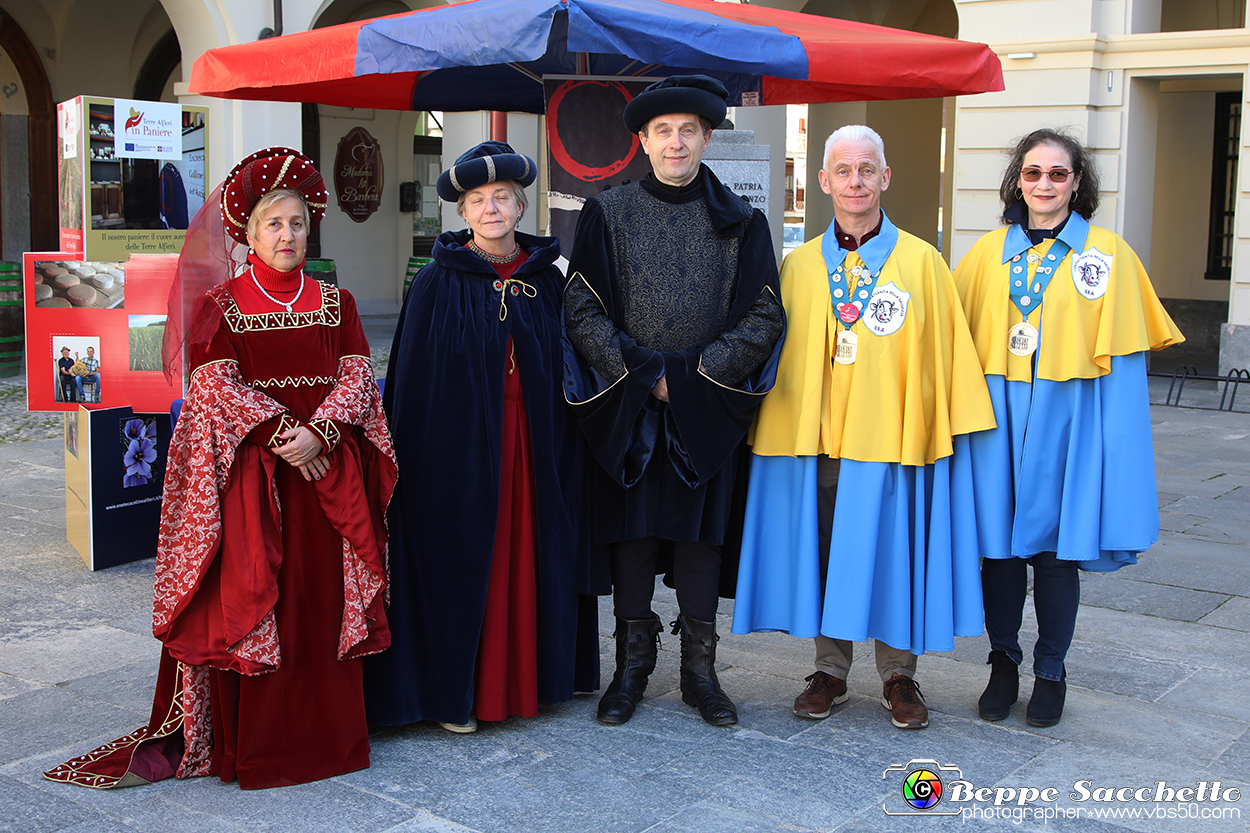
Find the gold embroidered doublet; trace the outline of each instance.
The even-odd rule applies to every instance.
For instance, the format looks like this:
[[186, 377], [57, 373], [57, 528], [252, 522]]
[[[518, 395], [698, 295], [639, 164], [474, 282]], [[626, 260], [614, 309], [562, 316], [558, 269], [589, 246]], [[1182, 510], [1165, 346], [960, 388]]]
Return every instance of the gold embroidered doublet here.
[[322, 303], [318, 309], [304, 312], [292, 312], [280, 311], [251, 314], [243, 313], [239, 308], [236, 301], [224, 285], [209, 292], [220, 307], [231, 332], [241, 333], [283, 329], [294, 329], [315, 326], [339, 326], [341, 319], [341, 306], [340, 293], [337, 287], [321, 284]]

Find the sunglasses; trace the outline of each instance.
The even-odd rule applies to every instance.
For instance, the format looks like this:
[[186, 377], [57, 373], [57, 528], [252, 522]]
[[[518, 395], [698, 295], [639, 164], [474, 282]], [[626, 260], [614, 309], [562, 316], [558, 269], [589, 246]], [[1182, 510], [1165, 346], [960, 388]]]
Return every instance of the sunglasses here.
[[1039, 168], [1030, 167], [1022, 170], [1020, 175], [1023, 180], [1030, 183], [1040, 181], [1044, 174], [1052, 183], [1059, 184], [1066, 182], [1070, 176], [1074, 173], [1071, 169], [1063, 168], [1052, 168], [1044, 172]]

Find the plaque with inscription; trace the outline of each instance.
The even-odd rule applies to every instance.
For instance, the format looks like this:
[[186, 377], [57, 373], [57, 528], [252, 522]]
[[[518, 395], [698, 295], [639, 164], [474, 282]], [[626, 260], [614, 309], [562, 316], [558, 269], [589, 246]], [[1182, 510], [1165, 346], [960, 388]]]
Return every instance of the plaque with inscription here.
[[355, 222], [363, 223], [380, 207], [383, 184], [383, 164], [380, 144], [365, 128], [357, 126], [339, 141], [334, 167], [334, 186], [339, 207]]

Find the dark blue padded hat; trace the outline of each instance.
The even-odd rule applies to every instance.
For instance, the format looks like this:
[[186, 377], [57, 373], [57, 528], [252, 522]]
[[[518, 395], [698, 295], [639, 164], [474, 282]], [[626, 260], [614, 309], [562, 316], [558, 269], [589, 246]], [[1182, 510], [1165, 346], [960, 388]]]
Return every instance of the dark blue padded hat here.
[[726, 115], [728, 92], [720, 81], [705, 75], [688, 75], [684, 76], [672, 76], [649, 86], [626, 104], [623, 114], [625, 125], [631, 133], [637, 133], [656, 116], [674, 113], [690, 113], [707, 118], [714, 129], [722, 123]]
[[535, 161], [524, 155], [518, 154], [507, 142], [487, 141], [476, 146], [457, 158], [454, 164], [440, 175], [437, 181], [437, 193], [443, 201], [456, 202], [462, 193], [492, 182], [514, 180], [523, 187], [532, 184], [538, 174]]

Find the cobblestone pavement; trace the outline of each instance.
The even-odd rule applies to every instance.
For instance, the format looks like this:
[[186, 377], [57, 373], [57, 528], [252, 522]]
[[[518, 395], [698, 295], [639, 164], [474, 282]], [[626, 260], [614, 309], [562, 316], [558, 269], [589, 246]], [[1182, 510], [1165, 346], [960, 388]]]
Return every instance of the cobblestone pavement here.
[[32, 440], [61, 437], [63, 420], [60, 413], [31, 412], [27, 411], [26, 389], [24, 376], [15, 376], [0, 380], [0, 443], [21, 442]]

